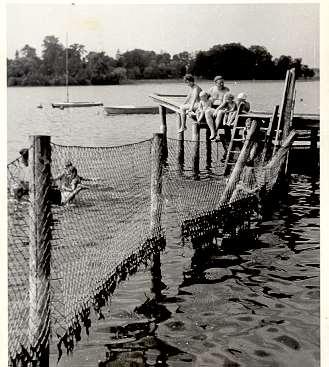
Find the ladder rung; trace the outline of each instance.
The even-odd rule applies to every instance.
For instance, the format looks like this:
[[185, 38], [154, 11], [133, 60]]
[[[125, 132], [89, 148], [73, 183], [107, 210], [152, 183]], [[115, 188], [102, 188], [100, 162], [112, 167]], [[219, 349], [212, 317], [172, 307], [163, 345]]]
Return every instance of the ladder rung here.
[[227, 162], [227, 165], [234, 165], [236, 163], [234, 162]]
[[232, 150], [228, 153], [239, 153], [242, 151], [238, 150]]
[[241, 138], [235, 138], [231, 140], [235, 141], [242, 141], [245, 139]]

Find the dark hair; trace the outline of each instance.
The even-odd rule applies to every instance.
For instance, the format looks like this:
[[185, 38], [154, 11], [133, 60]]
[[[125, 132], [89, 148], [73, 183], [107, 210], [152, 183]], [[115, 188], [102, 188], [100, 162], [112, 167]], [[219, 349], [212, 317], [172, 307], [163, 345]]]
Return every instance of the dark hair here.
[[20, 150], [19, 153], [19, 154], [23, 157], [21, 158], [28, 159], [29, 153], [28, 149], [26, 148], [24, 148]]
[[192, 74], [186, 74], [184, 77], [184, 81], [194, 82], [194, 78]]
[[71, 174], [76, 175], [77, 175], [77, 171], [76, 167], [72, 167], [70, 171], [71, 171]]

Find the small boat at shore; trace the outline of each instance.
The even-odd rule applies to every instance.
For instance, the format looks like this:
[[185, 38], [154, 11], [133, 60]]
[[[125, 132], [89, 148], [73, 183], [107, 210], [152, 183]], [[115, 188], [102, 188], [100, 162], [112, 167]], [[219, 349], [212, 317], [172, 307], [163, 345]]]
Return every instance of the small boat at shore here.
[[61, 109], [73, 107], [86, 107], [99, 106], [103, 106], [103, 103], [101, 102], [60, 102], [56, 103], [52, 103], [52, 107], [55, 108], [59, 108]]
[[141, 106], [127, 105], [123, 105], [121, 106], [104, 106], [104, 112], [108, 115], [130, 114], [155, 114], [159, 113], [159, 107], [157, 106]]

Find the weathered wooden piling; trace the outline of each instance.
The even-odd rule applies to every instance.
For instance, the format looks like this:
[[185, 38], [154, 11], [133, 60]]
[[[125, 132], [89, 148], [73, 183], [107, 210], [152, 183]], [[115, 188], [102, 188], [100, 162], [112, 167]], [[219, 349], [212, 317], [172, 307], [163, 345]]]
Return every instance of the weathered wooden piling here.
[[255, 120], [253, 120], [245, 142], [242, 148], [236, 163], [228, 181], [225, 188], [220, 201], [221, 204], [228, 202], [236, 186], [240, 179], [241, 174], [244, 167], [249, 158], [250, 152], [254, 143], [258, 128], [259, 128], [259, 123]]
[[163, 135], [163, 149], [164, 159], [166, 159], [168, 155], [167, 140], [167, 124], [166, 117], [167, 111], [166, 107], [159, 105], [159, 113], [161, 117], [160, 133], [164, 134]]
[[206, 169], [210, 169], [211, 168], [212, 158], [212, 143], [210, 139], [210, 134], [211, 136], [210, 130], [208, 127], [206, 130]]
[[192, 139], [193, 143], [192, 162], [192, 169], [193, 175], [197, 178], [199, 173], [199, 169], [200, 151], [200, 128], [199, 124], [195, 123], [192, 123]]
[[[178, 133], [177, 153], [177, 161], [179, 169], [183, 169], [184, 163], [184, 131]], [[181, 115], [180, 113], [176, 113], [177, 117], [177, 130], [180, 129], [181, 125]]]
[[[155, 133], [153, 137], [151, 155], [151, 200], [150, 223], [150, 230], [151, 238], [155, 240], [159, 240], [161, 233], [161, 218], [163, 201], [162, 198], [162, 178], [164, 159], [164, 134], [160, 133]], [[154, 294], [156, 299], [160, 297], [161, 291], [161, 265], [160, 252], [156, 251], [152, 257], [151, 276], [152, 274], [152, 285], [151, 290]]]
[[263, 152], [262, 163], [263, 164], [265, 163], [270, 153], [270, 150], [272, 146], [272, 140], [274, 132], [274, 128], [276, 124], [278, 121], [278, 115], [279, 105], [275, 105], [273, 112], [270, 119], [268, 128], [266, 133]]
[[32, 366], [45, 367], [49, 366], [49, 346], [50, 324], [50, 276], [51, 242], [51, 209], [49, 200], [49, 196], [51, 184], [51, 174], [50, 167], [51, 157], [50, 136], [30, 136], [31, 149], [29, 153], [29, 216], [30, 220], [29, 237], [29, 341], [33, 357]]

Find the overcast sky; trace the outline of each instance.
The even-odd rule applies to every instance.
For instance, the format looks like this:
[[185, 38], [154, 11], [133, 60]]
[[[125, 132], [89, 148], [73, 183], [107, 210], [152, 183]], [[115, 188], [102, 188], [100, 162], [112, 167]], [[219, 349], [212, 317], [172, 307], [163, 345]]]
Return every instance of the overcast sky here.
[[80, 43], [85, 45], [88, 51], [104, 51], [114, 58], [117, 48], [122, 52], [136, 48], [157, 51], [163, 50], [173, 54], [186, 50], [190, 52], [209, 49], [212, 45], [233, 42], [238, 42], [248, 47], [254, 44], [265, 46], [274, 57], [284, 54], [302, 58], [304, 63], [312, 67], [319, 67], [319, 4], [211, 4], [131, 5], [75, 5], [7, 4], [7, 50], [9, 58], [14, 58], [15, 50], [19, 50], [26, 44], [36, 48], [40, 55], [42, 40], [47, 35], [56, 35], [64, 45], [66, 30], [69, 35], [69, 43]]

